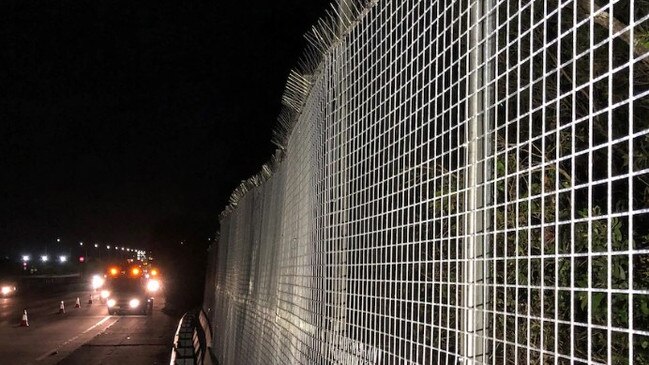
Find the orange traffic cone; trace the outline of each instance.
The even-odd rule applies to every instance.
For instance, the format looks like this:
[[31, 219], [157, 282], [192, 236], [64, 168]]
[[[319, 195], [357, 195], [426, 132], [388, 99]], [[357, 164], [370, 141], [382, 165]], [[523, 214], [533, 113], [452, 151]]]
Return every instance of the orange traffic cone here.
[[93, 297], [91, 292], [88, 302], [88, 304], [93, 304]]
[[59, 314], [64, 314], [65, 312], [64, 300], [60, 302]]
[[76, 302], [74, 308], [80, 308], [80, 301], [78, 296], [76, 299]]
[[22, 317], [20, 324], [21, 327], [29, 327], [28, 318], [26, 309], [24, 309]]

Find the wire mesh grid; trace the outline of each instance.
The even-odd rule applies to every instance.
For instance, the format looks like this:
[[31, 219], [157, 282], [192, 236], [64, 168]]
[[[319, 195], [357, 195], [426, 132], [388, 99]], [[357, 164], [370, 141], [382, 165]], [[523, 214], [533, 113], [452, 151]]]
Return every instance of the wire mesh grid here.
[[649, 4], [644, 2], [575, 0], [395, 1], [378, 1], [327, 51], [288, 144], [285, 160], [269, 180], [246, 195], [221, 223], [222, 233], [213, 257], [213, 293], [206, 296], [215, 329], [214, 348], [221, 363], [484, 363], [488, 364], [649, 363], [649, 51]]

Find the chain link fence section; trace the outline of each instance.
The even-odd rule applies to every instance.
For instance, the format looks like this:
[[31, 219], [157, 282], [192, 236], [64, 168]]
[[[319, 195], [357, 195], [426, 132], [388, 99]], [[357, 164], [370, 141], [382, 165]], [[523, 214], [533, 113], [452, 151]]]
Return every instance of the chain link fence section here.
[[[204, 306], [214, 328], [213, 348], [222, 364], [353, 363], [516, 364], [649, 363], [649, 4], [643, 1], [475, 0], [441, 1], [396, 0], [371, 2], [352, 22], [346, 14], [347, 0], [333, 6], [334, 22], [320, 24], [309, 38], [330, 39], [313, 75], [302, 75], [312, 82], [303, 103], [291, 103], [299, 112], [285, 142], [282, 160], [270, 177], [241, 195], [221, 218], [221, 237], [212, 249]], [[335, 30], [337, 22], [346, 23], [344, 30]]]

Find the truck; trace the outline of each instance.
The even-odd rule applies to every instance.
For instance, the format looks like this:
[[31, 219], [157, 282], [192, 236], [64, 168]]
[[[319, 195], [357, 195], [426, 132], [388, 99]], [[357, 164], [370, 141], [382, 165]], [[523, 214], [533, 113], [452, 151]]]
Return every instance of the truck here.
[[118, 274], [109, 276], [104, 285], [103, 293], [107, 293], [105, 300], [109, 315], [132, 313], [151, 314], [153, 307], [153, 298], [147, 288], [147, 279], [142, 277], [140, 269], [132, 269], [127, 272], [125, 271]]

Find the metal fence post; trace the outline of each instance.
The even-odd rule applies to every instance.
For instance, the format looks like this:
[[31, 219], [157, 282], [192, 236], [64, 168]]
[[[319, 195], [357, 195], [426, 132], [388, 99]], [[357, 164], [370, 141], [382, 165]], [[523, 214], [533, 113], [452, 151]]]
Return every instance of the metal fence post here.
[[467, 189], [466, 216], [466, 224], [463, 273], [464, 279], [463, 307], [464, 307], [462, 359], [467, 363], [484, 362], [487, 350], [484, 341], [486, 325], [483, 315], [485, 301], [488, 296], [486, 283], [485, 256], [490, 242], [487, 235], [490, 221], [486, 207], [491, 206], [492, 194], [486, 182], [490, 180], [490, 171], [488, 162], [488, 155], [491, 150], [491, 137], [489, 133], [492, 129], [493, 120], [489, 117], [488, 106], [493, 97], [491, 90], [488, 85], [493, 75], [488, 61], [491, 50], [490, 44], [486, 39], [490, 33], [491, 23], [488, 16], [492, 3], [488, 0], [476, 0], [471, 3], [471, 23], [469, 49], [469, 85], [468, 92], [467, 161], [467, 170], [466, 185]]

